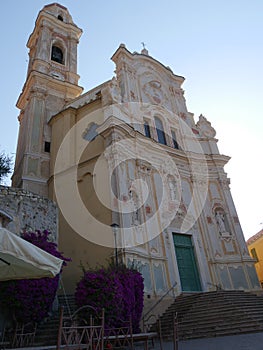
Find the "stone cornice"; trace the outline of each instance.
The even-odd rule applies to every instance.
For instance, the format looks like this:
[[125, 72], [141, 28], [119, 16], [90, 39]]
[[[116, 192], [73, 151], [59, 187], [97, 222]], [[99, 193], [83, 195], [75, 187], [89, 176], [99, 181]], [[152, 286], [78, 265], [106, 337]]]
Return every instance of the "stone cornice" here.
[[207, 159], [208, 163], [210, 161], [217, 165], [218, 166], [224, 167], [228, 162], [231, 158], [231, 157], [225, 155], [219, 154], [212, 154], [208, 156], [207, 155]]
[[31, 88], [37, 81], [41, 87], [41, 85], [45, 86], [48, 90], [52, 90], [52, 89], [60, 91], [69, 95], [69, 91], [73, 95], [80, 95], [83, 90], [83, 88], [79, 86], [66, 81], [62, 81], [54, 78], [49, 75], [36, 71], [31, 71], [24, 85], [21, 93], [18, 99], [16, 106], [20, 109], [24, 109], [27, 103], [27, 100], [31, 92]]
[[119, 48], [117, 49], [111, 58], [116, 65], [121, 55], [127, 58], [129, 62], [133, 62], [135, 60], [139, 60], [142, 62], [148, 62], [153, 65], [156, 65], [167, 74], [169, 74], [171, 79], [176, 81], [179, 85], [180, 86], [182, 85], [185, 79], [184, 77], [176, 75], [172, 72], [171, 68], [164, 65], [160, 62], [154, 58], [148, 55], [142, 54], [136, 52], [132, 53], [126, 48], [124, 44], [120, 44]]

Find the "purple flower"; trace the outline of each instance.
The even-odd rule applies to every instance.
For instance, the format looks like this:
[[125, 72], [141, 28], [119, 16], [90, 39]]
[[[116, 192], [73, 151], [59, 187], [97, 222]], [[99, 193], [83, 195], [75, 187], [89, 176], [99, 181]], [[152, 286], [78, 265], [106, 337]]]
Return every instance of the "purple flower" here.
[[127, 321], [132, 320], [133, 332], [140, 332], [139, 325], [143, 308], [143, 290], [144, 288], [142, 275], [137, 271], [133, 269], [129, 269], [124, 266], [122, 266], [118, 269], [110, 267], [105, 269], [100, 269], [96, 271], [86, 271], [84, 275], [77, 285], [75, 293], [76, 305], [79, 307], [86, 305], [90, 305], [96, 308], [99, 313], [100, 313], [103, 307], [105, 311], [105, 322], [106, 328], [119, 327], [123, 325], [123, 321]]
[[[47, 317], [50, 310], [51, 310], [58, 286], [59, 280], [59, 274], [53, 278], [27, 279], [21, 280], [0, 282], [0, 303], [2, 308], [4, 308], [8, 305], [12, 305], [8, 309], [10, 316], [18, 322], [23, 322], [34, 321], [38, 322]], [[54, 243], [49, 241], [49, 237], [50, 233], [46, 230], [42, 231], [31, 232], [25, 232], [22, 237], [26, 240], [53, 255], [64, 260], [64, 267], [70, 259], [64, 257], [63, 254], [57, 251], [57, 245]]]

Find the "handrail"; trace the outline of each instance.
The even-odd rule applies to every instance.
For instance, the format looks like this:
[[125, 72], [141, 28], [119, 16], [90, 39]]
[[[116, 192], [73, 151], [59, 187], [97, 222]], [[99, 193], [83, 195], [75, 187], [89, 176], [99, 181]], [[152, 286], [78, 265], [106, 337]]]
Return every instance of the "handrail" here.
[[164, 298], [177, 284], [177, 282], [175, 282], [157, 302], [144, 314], [142, 319], [144, 323], [145, 320], [145, 317], [148, 316], [148, 315]]
[[216, 288], [216, 291], [224, 290], [223, 289], [220, 284], [215, 284], [208, 282], [207, 283], [207, 284]]
[[[72, 311], [69, 305], [68, 298], [67, 300], [67, 295], [65, 291], [63, 280], [61, 274], [60, 277], [59, 281], [62, 288], [63, 289], [64, 301], [66, 305], [65, 305], [67, 309], [67, 311], [69, 315], [69, 317], [72, 317]], [[65, 309], [62, 311], [65, 312]]]

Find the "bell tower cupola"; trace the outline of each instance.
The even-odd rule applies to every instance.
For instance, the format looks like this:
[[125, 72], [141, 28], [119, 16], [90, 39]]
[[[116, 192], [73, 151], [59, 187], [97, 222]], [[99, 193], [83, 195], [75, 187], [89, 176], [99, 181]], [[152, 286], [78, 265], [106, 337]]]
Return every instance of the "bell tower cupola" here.
[[50, 174], [49, 171], [50, 151], [52, 146], [50, 129], [48, 122], [52, 116], [62, 110], [64, 105], [81, 94], [83, 90], [78, 84], [79, 76], [77, 73], [77, 48], [82, 30], [75, 25], [69, 12], [65, 7], [54, 2], [53, 4], [47, 5], [40, 11], [36, 20], [34, 29], [28, 40], [27, 46], [29, 50], [29, 60], [26, 80], [17, 102], [17, 106], [20, 110], [20, 114], [18, 118], [20, 123], [14, 174], [12, 178], [12, 186], [16, 187], [20, 187], [41, 195], [47, 196], [47, 183]]

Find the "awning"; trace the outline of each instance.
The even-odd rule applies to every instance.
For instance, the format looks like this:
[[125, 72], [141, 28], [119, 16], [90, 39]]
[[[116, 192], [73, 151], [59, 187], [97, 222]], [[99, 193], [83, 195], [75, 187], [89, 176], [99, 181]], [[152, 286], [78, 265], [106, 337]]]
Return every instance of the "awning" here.
[[2, 227], [0, 229], [0, 281], [20, 279], [31, 279], [47, 277], [54, 277], [60, 272], [63, 262], [64, 261], [50, 254]]

